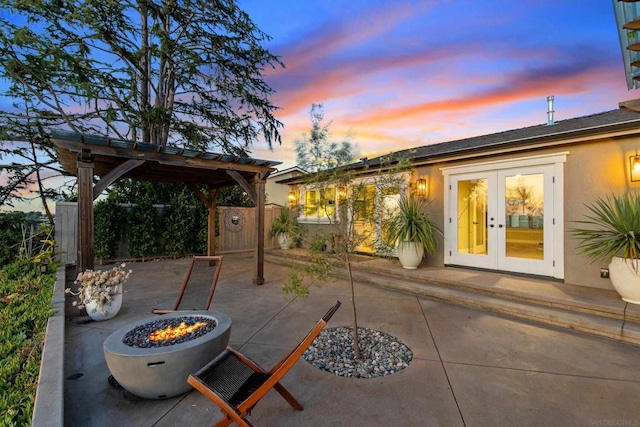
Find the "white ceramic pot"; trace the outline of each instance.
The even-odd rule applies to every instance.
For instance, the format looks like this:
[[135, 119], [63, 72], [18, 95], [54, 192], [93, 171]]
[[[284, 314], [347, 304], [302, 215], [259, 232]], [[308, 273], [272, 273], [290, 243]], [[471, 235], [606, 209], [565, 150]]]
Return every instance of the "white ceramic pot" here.
[[117, 294], [112, 295], [112, 300], [110, 303], [100, 306], [99, 307], [97, 301], [92, 301], [86, 304], [85, 307], [88, 315], [92, 320], [97, 321], [101, 321], [108, 320], [113, 318], [117, 315], [120, 310], [122, 303], [123, 295], [122, 286], [120, 286]]
[[399, 260], [405, 269], [416, 269], [422, 261], [424, 254], [424, 250], [422, 246], [417, 244], [414, 242], [401, 242], [397, 248], [397, 252]]
[[290, 249], [291, 246], [293, 242], [288, 233], [279, 233], [278, 236], [278, 243], [281, 249]]
[[639, 259], [624, 259], [620, 257], [614, 257], [609, 266], [609, 272], [611, 281], [613, 286], [620, 295], [624, 301], [635, 304], [640, 304], [640, 280]]

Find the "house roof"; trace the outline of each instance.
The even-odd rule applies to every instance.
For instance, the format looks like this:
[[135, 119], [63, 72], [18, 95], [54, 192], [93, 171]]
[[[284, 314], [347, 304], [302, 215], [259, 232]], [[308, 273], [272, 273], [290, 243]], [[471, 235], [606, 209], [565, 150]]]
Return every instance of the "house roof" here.
[[[391, 166], [400, 159], [407, 158], [411, 160], [414, 165], [440, 162], [455, 159], [478, 157], [548, 146], [555, 146], [595, 138], [604, 134], [636, 132], [640, 134], [640, 114], [626, 109], [618, 109], [591, 115], [558, 121], [551, 124], [542, 124], [490, 134], [416, 147], [369, 159], [365, 158], [356, 163], [351, 164], [346, 168], [356, 171], [368, 168], [377, 167], [385, 163]], [[300, 177], [279, 181], [284, 184], [293, 184], [301, 181]]]
[[89, 150], [95, 161], [94, 174], [101, 178], [130, 160], [141, 160], [141, 164], [129, 170], [122, 177], [146, 181], [173, 182], [210, 185], [220, 187], [235, 185], [236, 181], [227, 171], [234, 171], [251, 181], [256, 173], [271, 173], [280, 162], [228, 155], [131, 141], [57, 130], [52, 132], [51, 139], [57, 150], [60, 163], [66, 173], [77, 175], [78, 156]]
[[290, 174], [306, 174], [310, 173], [298, 166], [294, 166], [282, 170], [278, 170], [278, 171], [271, 174], [270, 177], [272, 178], [284, 175], [289, 173]]
[[[399, 151], [393, 154], [394, 159], [407, 158], [411, 159], [414, 163], [424, 161], [433, 162], [458, 155], [476, 156], [480, 153], [492, 154], [501, 151], [513, 151], [543, 145], [559, 145], [581, 137], [585, 138], [620, 131], [640, 131], [640, 114], [624, 109], [619, 109], [601, 113], [559, 121], [552, 124], [542, 124], [485, 135], [445, 142]], [[381, 156], [373, 159], [365, 159], [353, 165], [356, 169], [362, 165], [375, 166], [380, 164], [385, 156]]]

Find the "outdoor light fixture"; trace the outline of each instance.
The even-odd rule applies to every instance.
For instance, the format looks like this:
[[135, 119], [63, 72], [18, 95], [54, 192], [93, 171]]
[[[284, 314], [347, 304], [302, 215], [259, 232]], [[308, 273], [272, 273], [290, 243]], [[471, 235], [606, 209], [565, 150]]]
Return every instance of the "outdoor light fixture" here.
[[636, 182], [640, 181], [640, 157], [637, 153], [633, 156], [630, 156], [630, 179], [632, 182]]
[[417, 195], [420, 197], [427, 197], [428, 193], [427, 179], [421, 178], [416, 180], [416, 185]]
[[296, 201], [296, 192], [294, 188], [290, 188], [288, 192], [288, 201], [290, 205], [294, 205]]

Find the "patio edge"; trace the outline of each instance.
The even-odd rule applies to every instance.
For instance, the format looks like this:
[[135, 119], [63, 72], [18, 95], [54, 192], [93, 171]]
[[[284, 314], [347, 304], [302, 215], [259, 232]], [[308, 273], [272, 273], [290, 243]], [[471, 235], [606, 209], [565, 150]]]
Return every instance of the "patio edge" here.
[[56, 272], [56, 279], [52, 299], [54, 313], [48, 320], [41, 361], [40, 370], [32, 420], [32, 427], [49, 426], [63, 426], [64, 422], [64, 362], [65, 298], [64, 290], [66, 279], [66, 269], [64, 265], [58, 268]]

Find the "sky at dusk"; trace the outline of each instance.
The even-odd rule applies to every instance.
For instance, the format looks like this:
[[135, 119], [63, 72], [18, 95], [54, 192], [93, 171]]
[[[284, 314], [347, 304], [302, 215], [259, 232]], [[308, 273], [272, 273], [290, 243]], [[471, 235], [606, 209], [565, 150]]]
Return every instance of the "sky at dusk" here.
[[562, 120], [616, 109], [620, 101], [637, 98], [638, 94], [627, 90], [621, 53], [611, 1], [601, 0], [472, 1], [336, 0], [309, 1], [283, 0], [268, 2], [261, 0], [239, 0], [239, 4], [262, 30], [273, 38], [266, 46], [285, 63], [286, 69], [267, 70], [267, 81], [277, 92], [271, 99], [280, 109], [276, 115], [284, 124], [282, 145], [269, 151], [262, 142], [252, 148], [252, 157], [284, 161], [280, 169], [295, 165], [294, 141], [310, 128], [309, 111], [313, 103], [323, 103], [326, 119], [331, 121], [332, 140], [339, 141], [349, 138], [359, 149], [361, 156], [371, 157], [397, 150], [546, 123], [547, 95], [555, 95], [555, 120]]
[[238, 5], [249, 14], [259, 28], [273, 38], [265, 46], [285, 63], [285, 68], [265, 70], [267, 83], [277, 91], [270, 101], [279, 108], [275, 115], [283, 124], [281, 145], [275, 145], [271, 152], [262, 140], [251, 148], [253, 157], [281, 161], [281, 170], [295, 165], [294, 141], [310, 128], [310, 108], [313, 103], [323, 103], [326, 120], [331, 122], [332, 141], [350, 140], [357, 148], [361, 157], [372, 157], [403, 149], [547, 123], [547, 95], [555, 95], [555, 120], [561, 120], [617, 109], [619, 102], [640, 97], [627, 88], [611, 0], [527, 0], [518, 2], [502, 0], [423, 0], [419, 1], [397, 0], [238, 0]]

